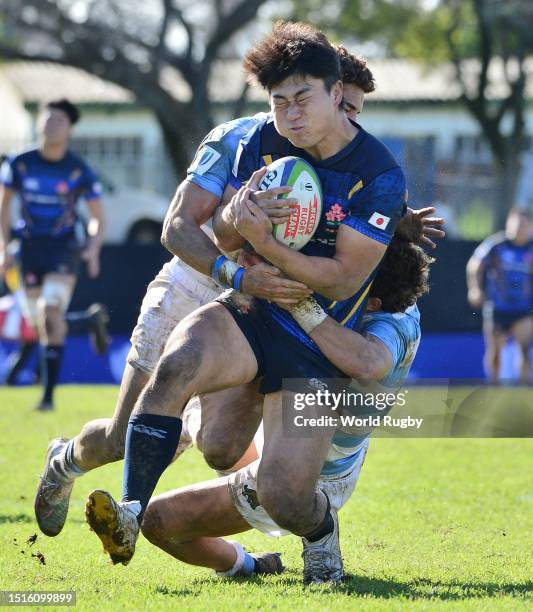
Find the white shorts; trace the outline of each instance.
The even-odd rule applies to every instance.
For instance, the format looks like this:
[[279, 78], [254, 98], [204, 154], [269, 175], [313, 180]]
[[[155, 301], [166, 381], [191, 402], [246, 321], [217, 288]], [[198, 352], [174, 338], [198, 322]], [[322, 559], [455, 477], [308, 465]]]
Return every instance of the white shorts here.
[[[235, 507], [250, 526], [270, 536], [275, 536], [289, 535], [289, 531], [283, 529], [274, 522], [259, 503], [257, 496], [257, 474], [260, 458], [247, 466], [230, 475], [228, 479], [228, 485]], [[321, 489], [327, 494], [332, 508], [337, 511], [347, 502], [355, 489], [368, 447], [368, 439], [364, 444], [356, 461], [346, 472], [333, 476], [321, 476], [317, 482], [317, 489]]]
[[129, 364], [149, 374], [153, 371], [163, 351], [168, 338], [175, 327], [181, 320], [198, 308], [217, 298], [223, 290], [214, 280], [193, 269], [175, 256], [170, 262], [166, 263], [149, 286], [143, 300], [137, 324], [132, 333], [131, 340], [132, 346], [126, 360]]

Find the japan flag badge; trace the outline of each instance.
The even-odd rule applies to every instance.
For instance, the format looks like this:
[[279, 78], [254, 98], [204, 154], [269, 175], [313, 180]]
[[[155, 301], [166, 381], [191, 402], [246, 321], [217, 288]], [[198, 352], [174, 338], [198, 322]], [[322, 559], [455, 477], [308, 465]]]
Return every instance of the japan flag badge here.
[[391, 218], [377, 212], [374, 212], [370, 218], [369, 223], [378, 229], [385, 230], [390, 221]]

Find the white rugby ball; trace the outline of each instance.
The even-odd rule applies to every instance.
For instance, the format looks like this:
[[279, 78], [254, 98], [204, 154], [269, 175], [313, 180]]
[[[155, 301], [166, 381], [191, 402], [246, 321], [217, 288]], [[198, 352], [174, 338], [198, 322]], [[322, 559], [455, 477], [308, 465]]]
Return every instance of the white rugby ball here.
[[288, 156], [279, 159], [268, 165], [267, 171], [259, 183], [259, 189], [264, 190], [275, 187], [284, 186], [292, 186], [292, 191], [288, 194], [283, 194], [278, 198], [295, 198], [298, 204], [292, 208], [291, 216], [286, 223], [274, 225], [273, 234], [278, 241], [295, 250], [299, 250], [305, 246], [313, 236], [321, 220], [322, 206], [322, 191], [319, 178], [314, 169], [308, 162], [301, 158], [292, 156]]

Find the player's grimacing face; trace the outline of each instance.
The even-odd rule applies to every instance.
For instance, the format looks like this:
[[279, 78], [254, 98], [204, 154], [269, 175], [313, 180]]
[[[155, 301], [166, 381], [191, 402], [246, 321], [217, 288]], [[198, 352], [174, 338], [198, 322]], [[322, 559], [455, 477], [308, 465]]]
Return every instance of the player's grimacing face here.
[[37, 129], [40, 136], [47, 142], [51, 144], [60, 144], [67, 143], [70, 137], [72, 125], [68, 116], [64, 111], [54, 108], [46, 108], [39, 114]]
[[270, 93], [271, 107], [273, 113], [275, 126], [278, 132], [285, 137], [295, 146], [301, 148], [308, 148], [316, 145], [328, 135], [334, 122], [343, 88], [338, 82], [329, 92], [325, 89], [324, 80], [307, 76], [292, 76], [273, 87]]

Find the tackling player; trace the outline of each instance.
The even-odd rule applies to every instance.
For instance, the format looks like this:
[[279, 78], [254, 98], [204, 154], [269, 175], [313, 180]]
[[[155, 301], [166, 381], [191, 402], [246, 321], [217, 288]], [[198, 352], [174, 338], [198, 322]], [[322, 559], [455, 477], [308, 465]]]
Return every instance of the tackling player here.
[[[101, 187], [94, 173], [85, 162], [68, 149], [73, 127], [79, 119], [79, 110], [66, 99], [49, 102], [40, 111], [37, 123], [39, 142], [37, 147], [6, 160], [1, 169], [0, 214], [0, 275], [13, 263], [8, 246], [11, 236], [11, 219], [10, 206], [14, 195], [18, 193], [21, 203], [21, 218], [13, 233], [21, 240], [21, 263], [28, 318], [38, 331], [41, 348], [41, 373], [44, 389], [37, 410], [53, 410], [53, 392], [58, 380], [63, 353], [66, 330], [65, 314], [72, 296], [79, 268], [80, 258], [86, 260], [89, 277], [94, 278], [99, 274], [99, 256], [104, 231]], [[77, 204], [81, 195], [85, 198], [90, 214], [88, 228], [89, 240], [85, 247], [79, 240]]]
[[[143, 535], [154, 544], [181, 561], [214, 569], [222, 576], [241, 576], [256, 573], [277, 573], [283, 569], [278, 553], [247, 554], [238, 542], [228, 542], [218, 537], [255, 528], [272, 535], [287, 534], [266, 513], [258, 496], [259, 459], [230, 476], [182, 488], [159, 495], [150, 501], [142, 526]], [[419, 314], [415, 304], [416, 299], [428, 291], [429, 258], [420, 248], [394, 237], [371, 288], [361, 329], [357, 332], [342, 327], [315, 303], [313, 312], [316, 326], [307, 331], [329, 360], [355, 379], [378, 380], [385, 387], [396, 387], [402, 384], [414, 359], [420, 338]], [[341, 428], [337, 429], [330, 446], [316, 486], [328, 495], [334, 522], [338, 524], [337, 513], [354, 491], [367, 449], [369, 433], [357, 434]], [[304, 538], [304, 583], [341, 580], [343, 575], [338, 526], [331, 534], [313, 543]], [[304, 327], [309, 325], [308, 311], [302, 316], [303, 305], [299, 305], [295, 317]]]

